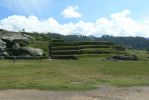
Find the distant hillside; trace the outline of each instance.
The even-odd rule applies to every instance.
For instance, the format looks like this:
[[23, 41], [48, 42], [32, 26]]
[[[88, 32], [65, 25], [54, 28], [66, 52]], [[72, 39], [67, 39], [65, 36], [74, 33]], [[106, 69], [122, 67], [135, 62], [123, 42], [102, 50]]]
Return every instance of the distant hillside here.
[[[37, 33], [33, 32], [35, 33], [22, 32], [22, 33], [30, 35], [35, 38], [35, 40], [42, 44], [42, 41], [46, 41], [44, 43], [48, 44], [48, 42], [52, 39], [62, 39], [67, 42], [71, 42], [86, 41], [107, 41], [112, 42], [118, 45], [120, 45], [127, 48], [142, 49], [149, 50], [149, 38], [137, 37], [117, 37], [105, 35], [101, 37], [90, 36], [76, 35], [68, 35], [66, 36], [55, 33], [47, 33], [49, 34], [41, 33]], [[43, 48], [44, 49], [48, 50], [46, 49], [48, 48], [44, 48], [43, 46], [45, 45], [41, 45]], [[5, 30], [0, 30], [0, 32], [4, 31]], [[34, 44], [37, 45], [37, 43]]]
[[110, 41], [117, 44], [121, 45], [128, 48], [143, 49], [149, 50], [149, 39], [141, 37], [120, 37], [106, 36], [101, 36], [103, 37], [99, 38], [101, 40]]
[[40, 33], [27, 33], [25, 34], [30, 34], [32, 36], [38, 41], [50, 41], [52, 39], [62, 39], [66, 41], [67, 42], [71, 42], [86, 41], [107, 41], [112, 42], [118, 45], [120, 45], [127, 48], [142, 49], [144, 49], [149, 50], [149, 40], [148, 38], [138, 37], [117, 37], [105, 35], [101, 37], [90, 36], [76, 35], [68, 35], [66, 36], [55, 33], [50, 33], [46, 34]]

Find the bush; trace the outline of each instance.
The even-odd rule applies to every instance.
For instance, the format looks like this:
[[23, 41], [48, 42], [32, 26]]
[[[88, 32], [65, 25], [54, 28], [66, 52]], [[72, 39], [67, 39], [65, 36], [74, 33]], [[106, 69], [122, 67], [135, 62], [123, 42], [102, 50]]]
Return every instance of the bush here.
[[55, 47], [52, 47], [52, 50], [56, 51], [59, 50], [79, 50], [81, 48], [78, 46], [59, 46]]
[[69, 59], [75, 60], [79, 59], [75, 56], [71, 55], [54, 55], [50, 57], [53, 59]]
[[75, 46], [75, 43], [71, 43], [59, 42], [51, 42], [50, 45], [53, 46]]
[[76, 44], [81, 45], [113, 45], [113, 43], [112, 42], [108, 42], [103, 41], [99, 42], [76, 42]]
[[66, 50], [64, 51], [52, 51], [51, 54], [54, 55], [67, 55], [80, 54], [80, 50]]
[[120, 51], [125, 51], [125, 48], [121, 46], [117, 45], [112, 46], [113, 48], [114, 49]]
[[7, 57], [4, 57], [4, 59], [17, 59], [15, 60], [19, 59], [17, 60], [26, 59], [48, 59], [48, 57], [46, 56], [40, 56], [42, 57], [38, 56], [35, 57], [31, 56], [11, 56]]
[[64, 42], [64, 40], [58, 39], [52, 39], [51, 42]]
[[84, 46], [80, 46], [80, 49], [93, 48], [110, 48], [112, 46], [106, 45], [82, 45]]
[[107, 50], [108, 51], [104, 50], [81, 50], [82, 51], [79, 53], [83, 54], [108, 54], [113, 53], [111, 51]]

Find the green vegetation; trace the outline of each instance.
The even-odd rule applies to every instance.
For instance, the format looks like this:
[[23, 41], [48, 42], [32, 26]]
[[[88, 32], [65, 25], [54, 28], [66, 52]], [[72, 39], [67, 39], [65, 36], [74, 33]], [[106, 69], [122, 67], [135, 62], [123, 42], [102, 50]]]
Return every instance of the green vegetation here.
[[48, 55], [48, 48], [49, 42], [47, 41], [34, 41], [33, 43], [29, 44], [30, 47], [39, 48], [43, 50], [44, 50], [45, 54]]
[[[140, 37], [120, 37], [106, 36], [106, 35], [101, 37], [87, 36], [82, 36], [72, 35], [64, 36], [59, 34], [51, 33], [46, 34], [38, 33], [28, 33], [24, 32], [34, 37], [35, 39], [35, 41], [29, 45], [29, 46], [37, 48], [40, 48], [44, 50], [46, 55], [48, 55], [48, 46], [50, 41], [54, 41], [53, 42], [54, 47], [52, 47], [52, 50], [57, 52], [58, 51], [63, 51], [68, 50], [66, 51], [73, 50], [77, 50], [89, 48], [95, 48], [95, 52], [97, 48], [112, 48], [112, 53], [123, 54], [127, 54], [119, 51], [124, 51], [126, 49], [122, 47], [138, 49], [148, 50], [149, 48], [149, 39], [144, 38]], [[108, 42], [101, 42], [103, 41], [110, 41]], [[109, 51], [106, 49], [105, 49], [105, 51]], [[88, 53], [85, 51], [87, 54], [91, 52], [88, 52]], [[76, 44], [73, 43], [76, 42]], [[100, 43], [98, 42], [101, 41]], [[77, 56], [79, 57], [78, 54]], [[65, 44], [64, 42], [65, 40]], [[110, 50], [109, 52], [111, 52]], [[89, 42], [86, 42], [87, 41]], [[116, 52], [117, 51], [119, 52]], [[97, 55], [97, 52], [96, 53]]]
[[[35, 40], [33, 43], [29, 44], [31, 47], [43, 49], [48, 56], [48, 48], [49, 42], [54, 41], [51, 44], [51, 57], [55, 59], [75, 59], [80, 58], [77, 60], [44, 60], [40, 61], [36, 60], [18, 60], [14, 63], [13, 61], [9, 60], [0, 60], [0, 89], [36, 89], [59, 90], [87, 90], [96, 88], [99, 85], [103, 85], [126, 86], [130, 86], [149, 85], [149, 51], [143, 50], [126, 49], [121, 46], [113, 44], [112, 42], [96, 42], [100, 40], [99, 38], [82, 36], [64, 36], [56, 34], [39, 34], [25, 33], [29, 34], [35, 38]], [[116, 55], [136, 55], [140, 61], [110, 61], [104, 60], [108, 57]], [[79, 42], [81, 38], [84, 41], [88, 41], [89, 38], [91, 42]], [[55, 40], [51, 40], [54, 36]], [[59, 39], [59, 35], [60, 37], [61, 39]], [[60, 40], [62, 39], [66, 41]]]
[[139, 61], [140, 60], [148, 61], [149, 59], [149, 51], [143, 50], [138, 50], [132, 49], [128, 49], [127, 52], [128, 54], [135, 55], [139, 57]]
[[76, 35], [68, 35], [66, 36], [58, 34], [52, 33], [45, 34], [43, 33], [25, 33], [28, 34], [34, 37], [36, 41], [50, 41], [52, 39], [62, 39], [66, 42], [74, 42], [87, 41], [91, 42], [96, 41], [107, 41], [115, 43], [113, 44], [121, 45], [123, 47], [129, 48], [140, 49], [144, 49], [149, 50], [149, 40], [148, 38], [138, 37], [117, 37], [105, 35], [101, 37], [88, 36]]
[[59, 90], [86, 90], [95, 88], [99, 85], [105, 85], [124, 86], [128, 86], [149, 85], [149, 62], [145, 61], [136, 61], [138, 62], [132, 61], [115, 62], [109, 61], [103, 61], [99, 58], [87, 58], [89, 59], [73, 60], [45, 60], [41, 61], [35, 60], [17, 60], [13, 65], [13, 61], [5, 60], [1, 60], [0, 63], [0, 89], [38, 89]]
[[61, 40], [55, 39], [57, 40], [52, 40], [50, 43], [50, 54], [52, 59], [72, 59], [82, 57], [78, 55], [82, 55], [87, 54], [91, 56], [87, 56], [85, 57], [90, 57], [95, 54], [97, 55], [98, 53], [98, 55], [103, 54], [128, 54], [125, 52], [125, 48], [122, 47], [118, 45], [115, 45], [111, 42], [102, 41], [94, 42], [65, 42]]

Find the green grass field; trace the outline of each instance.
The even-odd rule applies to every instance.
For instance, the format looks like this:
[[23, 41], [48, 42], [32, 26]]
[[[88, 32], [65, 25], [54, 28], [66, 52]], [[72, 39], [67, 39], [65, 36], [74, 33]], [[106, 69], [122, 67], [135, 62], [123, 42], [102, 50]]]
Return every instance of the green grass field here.
[[147, 61], [121, 61], [117, 62], [107, 61], [102, 61], [101, 59], [95, 58], [88, 58], [90, 59], [70, 60], [45, 60], [41, 61], [35, 60], [20, 60], [16, 61], [13, 65], [13, 61], [9, 60], [0, 60], [0, 89], [37, 89], [58, 90], [87, 90], [96, 88], [99, 85], [104, 85], [125, 86], [148, 86], [149, 84], [149, 62]]

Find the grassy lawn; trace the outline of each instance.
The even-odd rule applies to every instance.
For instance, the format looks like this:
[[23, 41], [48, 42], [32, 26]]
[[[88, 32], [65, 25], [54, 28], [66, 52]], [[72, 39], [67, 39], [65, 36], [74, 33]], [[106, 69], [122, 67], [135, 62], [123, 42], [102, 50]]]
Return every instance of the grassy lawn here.
[[16, 61], [13, 65], [13, 61], [9, 60], [1, 60], [0, 63], [0, 89], [38, 89], [57, 90], [86, 90], [95, 88], [99, 85], [105, 85], [124, 86], [128, 86], [149, 85], [149, 62], [145, 61], [140, 61], [134, 62], [128, 61], [120, 62], [100, 61], [102, 60], [92, 58], [92, 59], [70, 60], [45, 60], [41, 61], [35, 60], [20, 60]]

